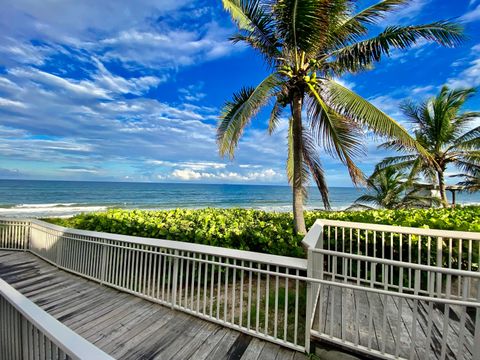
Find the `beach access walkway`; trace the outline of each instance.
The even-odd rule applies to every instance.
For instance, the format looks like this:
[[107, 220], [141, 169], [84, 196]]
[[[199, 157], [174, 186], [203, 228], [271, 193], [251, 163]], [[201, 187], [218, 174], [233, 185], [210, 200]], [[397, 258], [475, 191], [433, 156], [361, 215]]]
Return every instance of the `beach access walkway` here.
[[30, 254], [24, 252], [0, 251], [0, 278], [12, 286], [49, 314], [95, 346], [116, 359], [256, 359], [296, 360], [307, 359], [303, 354], [210, 322], [99, 284], [65, 272]]
[[254, 359], [306, 359], [305, 353], [318, 353], [317, 345], [334, 347], [362, 356], [387, 359], [480, 359], [480, 234], [318, 220], [303, 240], [307, 253], [307, 259], [292, 258], [179, 242], [70, 229], [35, 220], [0, 220], [0, 352], [0, 358], [11, 359]]

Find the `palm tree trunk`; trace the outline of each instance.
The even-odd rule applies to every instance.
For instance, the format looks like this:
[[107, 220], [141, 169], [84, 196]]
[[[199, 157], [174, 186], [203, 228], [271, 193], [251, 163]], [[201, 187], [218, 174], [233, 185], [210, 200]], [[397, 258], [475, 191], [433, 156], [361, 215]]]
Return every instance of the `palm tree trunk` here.
[[303, 146], [302, 141], [302, 116], [303, 96], [299, 91], [295, 91], [293, 98], [292, 110], [293, 122], [292, 128], [293, 150], [293, 205], [294, 227], [296, 234], [306, 234], [306, 229], [303, 210], [303, 196], [302, 171], [303, 165], [302, 150]]
[[445, 185], [444, 176], [443, 170], [441, 171], [437, 171], [438, 181], [439, 188], [441, 201], [443, 207], [446, 208], [448, 207], [448, 203], [446, 195], [446, 189]]

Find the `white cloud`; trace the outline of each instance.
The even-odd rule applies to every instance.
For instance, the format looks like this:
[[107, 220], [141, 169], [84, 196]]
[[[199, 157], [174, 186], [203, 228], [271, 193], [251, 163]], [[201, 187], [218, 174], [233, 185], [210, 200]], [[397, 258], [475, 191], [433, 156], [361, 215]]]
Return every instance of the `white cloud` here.
[[99, 172], [99, 170], [98, 169], [86, 168], [71, 166], [73, 167], [63, 167], [62, 166], [61, 171], [65, 172], [74, 173], [83, 173], [98, 174]]
[[468, 12], [461, 17], [460, 20], [467, 23], [476, 21], [480, 19], [480, 6], [479, 4], [476, 8]]
[[27, 81], [33, 81], [39, 84], [46, 85], [53, 89], [59, 93], [64, 93], [71, 94], [85, 98], [108, 99], [110, 98], [107, 90], [97, 86], [93, 82], [86, 80], [78, 80], [68, 79], [33, 68], [15, 68], [8, 71], [14, 77], [23, 79]]
[[24, 43], [11, 38], [4, 38], [0, 47], [0, 64], [7, 65], [18, 63], [33, 65], [43, 65], [46, 57], [52, 54], [55, 50], [49, 46], [39, 45], [35, 46], [29, 43]]
[[115, 36], [100, 41], [99, 45], [105, 49], [104, 59], [115, 59], [127, 63], [136, 63], [148, 66], [159, 66], [163, 68], [168, 68], [192, 65], [201, 61], [207, 61], [228, 55], [237, 50], [241, 50], [241, 46], [235, 46], [228, 40], [229, 30], [220, 27], [213, 22], [205, 25], [204, 31], [192, 30], [170, 30], [159, 32], [154, 30], [142, 31], [135, 29], [123, 31]]
[[256, 172], [250, 172], [245, 174], [241, 174], [237, 172], [230, 171], [213, 173], [211, 172], [205, 172], [195, 171], [191, 169], [176, 169], [171, 173], [170, 178], [185, 181], [211, 180], [222, 181], [240, 181], [245, 182], [258, 181], [262, 182], [266, 181], [269, 182], [276, 179], [279, 180], [279, 174], [271, 168]]
[[428, 94], [433, 90], [436, 88], [432, 85], [428, 85], [426, 86], [421, 86], [412, 88], [411, 93], [415, 95]]
[[245, 164], [240, 164], [239, 167], [242, 168], [260, 168], [263, 166], [259, 165]]
[[0, 97], [0, 107], [10, 107], [25, 108], [28, 106], [19, 101], [11, 100]]
[[391, 13], [379, 24], [382, 26], [396, 24], [403, 24], [411, 21], [411, 20], [416, 18], [431, 1], [432, 0], [412, 0], [407, 2], [404, 6], [400, 7], [399, 10]]
[[99, 71], [93, 76], [97, 85], [109, 90], [114, 93], [127, 94], [131, 93], [132, 94], [139, 95], [150, 88], [157, 86], [160, 83], [166, 80], [166, 75], [161, 78], [153, 76], [146, 76], [128, 79], [114, 75], [109, 71], [106, 68], [98, 59], [93, 59]]
[[189, 169], [194, 170], [219, 169], [225, 168], [228, 164], [216, 162], [176, 162], [160, 160], [148, 160], [147, 163], [149, 164], [170, 167], [177, 167]]
[[334, 78], [335, 82], [336, 82], [344, 87], [348, 88], [348, 89], [352, 90], [356, 85], [354, 82], [346, 80], [347, 79]]
[[449, 87], [456, 88], [466, 88], [475, 87], [480, 85], [480, 55], [479, 57], [480, 44], [473, 47], [471, 52], [473, 59], [469, 62], [467, 67], [457, 75], [448, 79], [447, 84]]
[[395, 98], [388, 94], [386, 95], [381, 95], [368, 99], [371, 103], [384, 112], [389, 115], [393, 117], [397, 117], [397, 116], [401, 115], [399, 108], [402, 100]]
[[180, 88], [178, 91], [182, 100], [185, 101], [190, 102], [194, 102], [202, 100], [206, 95], [205, 93], [201, 91], [203, 88], [204, 84], [203, 82], [199, 82], [196, 84], [192, 84], [184, 88]]
[[210, 179], [215, 176], [214, 175], [209, 173], [202, 173], [189, 169], [177, 169], [172, 172], [171, 177], [182, 180], [186, 181], [193, 180], [206, 179]]
[[14, 37], [36, 38], [48, 39], [64, 43], [77, 44], [81, 42], [98, 40], [97, 34], [115, 33], [122, 29], [128, 28], [142, 24], [148, 20], [153, 21], [157, 18], [183, 7], [190, 2], [183, 0], [138, 0], [134, 2], [126, 0], [78, 1], [74, 0], [54, 1], [20, 0], [3, 0], [2, 5], [2, 15], [0, 19], [0, 29], [3, 34], [9, 33]]

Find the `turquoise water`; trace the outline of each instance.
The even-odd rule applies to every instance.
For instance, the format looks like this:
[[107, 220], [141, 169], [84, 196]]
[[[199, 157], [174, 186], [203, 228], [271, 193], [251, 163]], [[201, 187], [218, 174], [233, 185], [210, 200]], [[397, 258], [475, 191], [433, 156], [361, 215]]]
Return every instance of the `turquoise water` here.
[[[291, 189], [287, 186], [235, 185], [145, 183], [85, 182], [51, 181], [11, 180], [0, 180], [0, 216], [7, 217], [22, 217], [67, 216], [81, 212], [105, 210], [109, 208], [117, 207], [130, 209], [134, 208], [151, 209], [190, 208], [219, 207], [225, 208], [234, 207], [252, 208], [273, 211], [291, 211]], [[355, 199], [363, 193], [364, 189], [334, 187], [330, 187], [330, 196], [333, 209], [343, 209], [351, 205]], [[323, 208], [318, 191], [311, 187], [306, 209]], [[459, 194], [456, 199], [460, 203], [480, 203], [480, 194]]]

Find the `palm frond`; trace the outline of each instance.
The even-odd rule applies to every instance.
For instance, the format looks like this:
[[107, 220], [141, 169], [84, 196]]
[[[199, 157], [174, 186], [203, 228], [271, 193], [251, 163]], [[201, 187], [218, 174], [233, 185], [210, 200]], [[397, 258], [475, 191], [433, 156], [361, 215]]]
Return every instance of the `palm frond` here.
[[361, 11], [352, 17], [349, 21], [357, 21], [361, 23], [370, 24], [375, 24], [380, 20], [384, 19], [387, 14], [399, 9], [401, 5], [407, 4], [411, 0], [383, 0]]
[[466, 191], [473, 193], [474, 192], [480, 191], [480, 174], [478, 171], [477, 173], [465, 174], [459, 174], [454, 176], [457, 177], [464, 177], [463, 181], [460, 182], [456, 185], [462, 186], [464, 187]]
[[478, 161], [470, 161], [467, 159], [457, 159], [455, 162], [455, 166], [463, 172], [465, 173], [476, 174], [480, 173], [480, 162]]
[[[467, 132], [461, 136], [457, 138], [449, 149], [469, 150], [473, 149], [476, 150], [480, 150], [480, 126], [479, 126]], [[480, 113], [479, 115], [478, 117], [480, 117]]]
[[316, 136], [321, 140], [324, 147], [330, 154], [336, 156], [346, 165], [354, 184], [358, 184], [364, 182], [364, 177], [362, 172], [355, 164], [353, 160], [354, 158], [363, 154], [364, 150], [362, 143], [359, 141], [358, 130], [355, 124], [346, 119], [329, 107], [313, 86], [309, 84], [309, 90], [310, 94], [307, 112], [312, 129], [314, 129]]
[[259, 0], [223, 0], [224, 6], [230, 13], [232, 17], [237, 23], [241, 31], [240, 33], [233, 35], [230, 39], [233, 43], [244, 42], [261, 52], [268, 63], [274, 64], [281, 53], [279, 49], [281, 45], [275, 35], [275, 24], [274, 20]]
[[330, 106], [338, 113], [366, 127], [378, 135], [393, 139], [407, 148], [414, 149], [429, 159], [431, 155], [416, 141], [408, 133], [401, 125], [392, 118], [377, 108], [375, 106], [352, 91], [332, 80], [324, 80], [324, 84], [327, 91], [326, 97]]
[[255, 88], [244, 88], [233, 96], [233, 100], [226, 103], [223, 109], [220, 119], [220, 123], [217, 129], [217, 141], [219, 145], [220, 154], [223, 156], [228, 153], [230, 157], [233, 157], [235, 149], [246, 125], [258, 112], [263, 105], [265, 105], [271, 96], [274, 89], [277, 84], [277, 79], [275, 74], [271, 74], [266, 78]]
[[398, 9], [402, 5], [406, 4], [409, 0], [383, 0], [366, 8], [352, 16], [347, 17], [345, 20], [341, 22], [334, 32], [335, 36], [336, 36], [335, 43], [341, 46], [346, 46], [348, 42], [358, 40], [361, 36], [366, 34], [368, 30], [366, 25], [376, 24], [380, 20], [384, 19], [387, 14]]
[[331, 208], [329, 197], [329, 193], [325, 175], [319, 156], [320, 152], [316, 143], [315, 139], [312, 134], [311, 129], [304, 127], [302, 132], [303, 140], [303, 157], [305, 164], [314, 180], [320, 193], [325, 209], [330, 210]]
[[328, 55], [332, 58], [331, 63], [337, 63], [339, 67], [356, 72], [370, 66], [374, 63], [380, 61], [383, 55], [390, 55], [391, 49], [407, 49], [418, 43], [422, 39], [435, 42], [443, 46], [453, 47], [461, 43], [463, 39], [463, 28], [457, 24], [445, 21], [439, 21], [427, 25], [407, 26], [389, 26], [380, 34], [372, 38], [355, 43], [334, 51]]
[[285, 49], [294, 53], [302, 51], [313, 54], [320, 47], [324, 44], [327, 38], [329, 21], [336, 7], [338, 1], [306, 0], [277, 0], [273, 8], [274, 15], [277, 21], [277, 25], [278, 37], [284, 39]]
[[377, 197], [373, 195], [366, 194], [357, 198], [354, 202], [354, 204], [361, 205], [365, 205], [361, 203], [368, 203], [373, 204], [377, 206], [381, 206]]
[[386, 157], [380, 162], [376, 165], [376, 170], [374, 171], [380, 171], [390, 167], [393, 167], [399, 170], [408, 168], [413, 165], [413, 162], [419, 157], [416, 155], [400, 155], [398, 156]]
[[243, 29], [249, 31], [253, 31], [253, 26], [250, 19], [249, 19], [244, 10], [246, 6], [247, 2], [246, 0], [222, 0], [223, 5], [225, 10], [229, 12], [232, 18], [240, 29]]
[[283, 112], [283, 106], [277, 101], [276, 101], [272, 109], [269, 120], [268, 127], [268, 132], [269, 134], [273, 134], [277, 127]]

